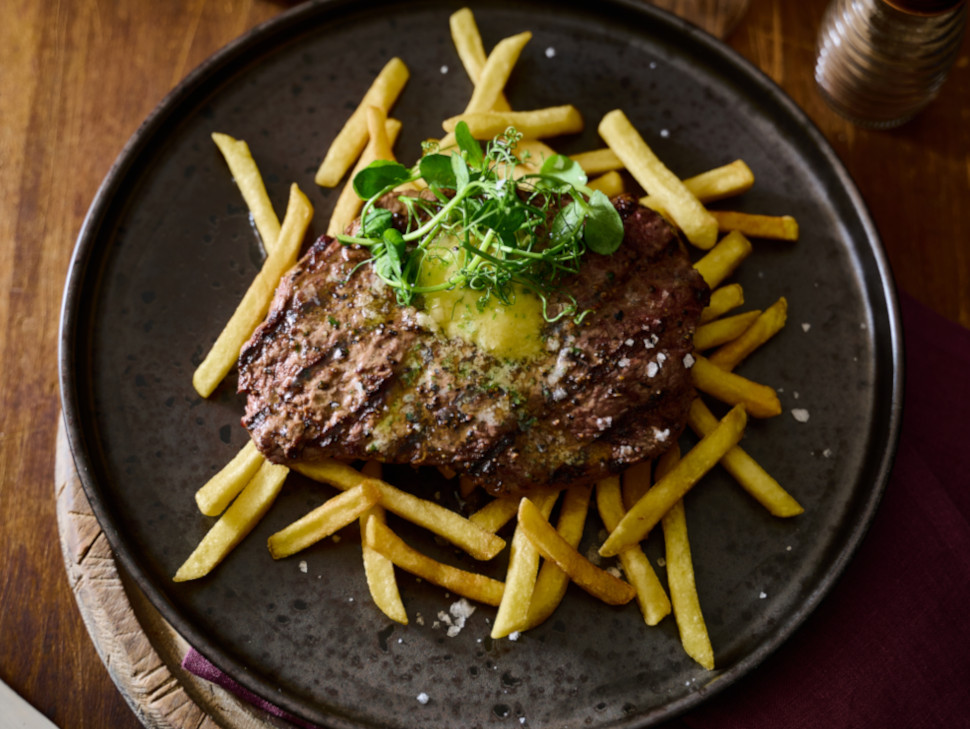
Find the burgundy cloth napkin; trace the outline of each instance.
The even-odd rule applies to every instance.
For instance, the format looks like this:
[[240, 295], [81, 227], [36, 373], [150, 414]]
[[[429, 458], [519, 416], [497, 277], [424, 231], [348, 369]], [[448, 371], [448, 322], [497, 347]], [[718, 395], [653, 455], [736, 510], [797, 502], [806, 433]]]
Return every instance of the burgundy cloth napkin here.
[[[887, 491], [870, 530], [839, 583], [797, 633], [756, 671], [701, 707], [670, 723], [682, 729], [909, 729], [970, 726], [970, 436], [970, 331], [951, 323], [904, 295], [901, 302], [906, 350], [906, 396], [899, 447]], [[246, 691], [193, 650], [182, 663], [187, 670], [233, 691], [278, 716], [287, 717], [280, 709]], [[299, 726], [310, 726], [291, 717]]]

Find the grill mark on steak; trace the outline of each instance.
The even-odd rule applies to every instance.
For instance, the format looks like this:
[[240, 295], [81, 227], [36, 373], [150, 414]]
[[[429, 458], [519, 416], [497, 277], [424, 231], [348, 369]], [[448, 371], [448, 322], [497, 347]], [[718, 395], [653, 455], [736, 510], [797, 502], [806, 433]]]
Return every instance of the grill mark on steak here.
[[524, 362], [501, 361], [463, 340], [447, 340], [432, 331], [419, 308], [398, 306], [392, 292], [370, 271], [367, 252], [322, 236], [280, 284], [268, 317], [240, 353], [239, 391], [248, 397], [244, 422], [259, 449], [272, 461], [286, 463], [332, 457], [449, 467], [471, 477], [494, 494], [595, 479], [663, 452], [682, 432], [693, 391], [683, 357], [692, 351], [692, 333], [710, 291], [692, 266], [677, 234], [663, 218], [626, 196], [614, 201], [624, 223], [625, 242], [613, 256], [588, 253], [578, 274], [562, 282], [582, 310], [591, 310], [579, 326], [568, 316], [543, 327], [544, 355]]

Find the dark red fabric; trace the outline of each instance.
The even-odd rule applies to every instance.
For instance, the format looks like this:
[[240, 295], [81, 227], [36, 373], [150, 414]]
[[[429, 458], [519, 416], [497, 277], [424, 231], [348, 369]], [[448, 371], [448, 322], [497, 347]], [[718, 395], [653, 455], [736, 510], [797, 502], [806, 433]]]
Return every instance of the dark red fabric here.
[[[801, 629], [760, 668], [701, 707], [671, 723], [671, 729], [909, 729], [970, 726], [970, 331], [951, 323], [904, 295], [901, 304], [906, 352], [906, 396], [899, 447], [887, 491], [870, 530], [839, 583]], [[205, 677], [223, 685], [228, 679], [209, 664]], [[193, 650], [185, 668], [198, 674], [199, 657]]]

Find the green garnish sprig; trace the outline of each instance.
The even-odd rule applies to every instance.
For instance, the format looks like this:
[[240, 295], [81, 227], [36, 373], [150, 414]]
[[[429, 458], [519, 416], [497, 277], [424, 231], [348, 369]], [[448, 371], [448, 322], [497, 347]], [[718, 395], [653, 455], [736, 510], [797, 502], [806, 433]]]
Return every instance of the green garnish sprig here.
[[[411, 169], [397, 162], [375, 161], [355, 175], [353, 187], [364, 202], [358, 235], [338, 235], [339, 242], [368, 247], [374, 271], [393, 290], [400, 305], [409, 305], [417, 295], [461, 287], [481, 292], [477, 305], [483, 308], [491, 296], [509, 306], [519, 286], [540, 296], [547, 321], [578, 315], [574, 297], [553, 316], [547, 302], [565, 275], [576, 274], [586, 250], [605, 255], [615, 252], [623, 240], [623, 223], [606, 194], [589, 188], [583, 168], [567, 157], [557, 154], [544, 160], [539, 172], [513, 177], [519, 161], [513, 152], [522, 135], [511, 128], [482, 147], [462, 121], [455, 128], [457, 151], [446, 155], [432, 148]], [[448, 281], [433, 285], [419, 285], [421, 266], [435, 253], [432, 243], [447, 235], [457, 240], [463, 254]], [[392, 212], [376, 205], [377, 200], [399, 187], [420, 180], [425, 181], [431, 196], [398, 195], [408, 215], [403, 231], [395, 227]]]

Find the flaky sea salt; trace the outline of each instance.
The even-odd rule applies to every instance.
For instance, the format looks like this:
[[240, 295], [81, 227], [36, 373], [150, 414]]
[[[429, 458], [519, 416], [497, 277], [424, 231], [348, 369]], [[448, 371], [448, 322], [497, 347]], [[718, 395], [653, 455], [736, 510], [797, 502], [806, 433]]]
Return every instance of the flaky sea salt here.
[[425, 692], [420, 692], [416, 697], [418, 702], [423, 705], [427, 704], [430, 700], [429, 695]]
[[806, 423], [809, 419], [809, 410], [802, 408], [795, 408], [790, 411], [795, 420], [801, 423]]

